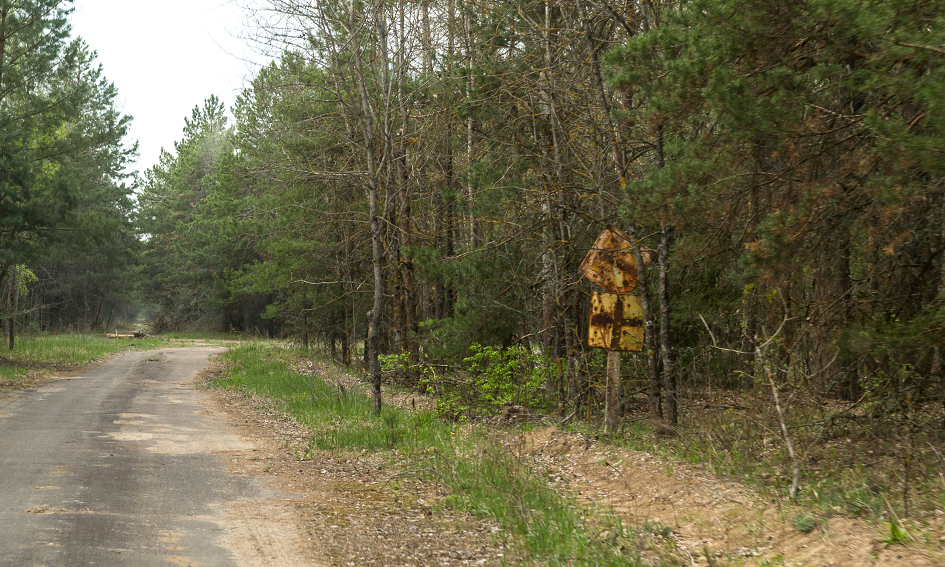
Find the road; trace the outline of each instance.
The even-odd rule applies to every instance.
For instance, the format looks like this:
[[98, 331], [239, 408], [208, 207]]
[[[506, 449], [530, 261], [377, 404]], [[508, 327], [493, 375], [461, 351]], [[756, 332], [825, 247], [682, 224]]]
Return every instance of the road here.
[[206, 393], [195, 388], [194, 377], [207, 363], [210, 356], [224, 349], [191, 347], [124, 354], [87, 372], [42, 384], [0, 400], [0, 566], [193, 566], [220, 567], [246, 564], [227, 542], [234, 540], [227, 517], [233, 503], [267, 498], [267, 490], [259, 478], [227, 474], [227, 455], [249, 449], [233, 428], [209, 413], [202, 401]]

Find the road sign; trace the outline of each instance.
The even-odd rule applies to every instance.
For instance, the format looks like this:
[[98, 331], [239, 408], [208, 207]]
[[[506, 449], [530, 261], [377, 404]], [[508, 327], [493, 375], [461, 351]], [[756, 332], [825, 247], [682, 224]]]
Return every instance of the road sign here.
[[[579, 268], [579, 273], [606, 290], [615, 293], [625, 294], [630, 292], [636, 287], [638, 280], [638, 269], [636, 259], [632, 249], [633, 243], [627, 235], [615, 228], [609, 227], [600, 234]], [[641, 252], [645, 269], [651, 260], [651, 251], [646, 250]]]
[[642, 351], [644, 342], [644, 315], [641, 298], [637, 296], [603, 292], [592, 292], [588, 339], [588, 346], [616, 351]]

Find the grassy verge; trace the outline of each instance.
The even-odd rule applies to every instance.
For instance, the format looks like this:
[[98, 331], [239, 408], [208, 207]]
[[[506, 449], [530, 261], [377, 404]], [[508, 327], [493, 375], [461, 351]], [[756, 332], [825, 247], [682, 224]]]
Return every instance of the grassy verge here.
[[[400, 462], [448, 488], [449, 495], [439, 505], [465, 511], [492, 521], [502, 528], [502, 533], [531, 563], [550, 566], [561, 565], [628, 566], [639, 565], [643, 545], [636, 532], [609, 515], [582, 509], [575, 501], [556, 492], [526, 464], [516, 459], [495, 439], [481, 429], [442, 422], [429, 413], [407, 411], [385, 406], [380, 416], [373, 415], [369, 399], [357, 393], [337, 389], [318, 378], [302, 376], [292, 371], [289, 359], [292, 352], [249, 343], [224, 354], [229, 370], [218, 382], [218, 386], [275, 399], [283, 410], [311, 428], [310, 449], [350, 451], [387, 451]], [[675, 565], [668, 553], [664, 564]]]
[[160, 339], [108, 339], [101, 335], [71, 334], [51, 335], [45, 334], [19, 336], [13, 351], [4, 348], [0, 355], [0, 384], [14, 387], [36, 376], [38, 372], [50, 369], [64, 368], [93, 362], [111, 354], [137, 349], [145, 349], [156, 348], [164, 344]]

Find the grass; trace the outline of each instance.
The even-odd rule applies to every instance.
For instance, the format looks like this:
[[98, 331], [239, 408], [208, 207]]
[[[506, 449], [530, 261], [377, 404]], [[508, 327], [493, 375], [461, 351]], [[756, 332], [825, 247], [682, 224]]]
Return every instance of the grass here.
[[801, 512], [794, 516], [791, 523], [795, 529], [803, 533], [811, 533], [817, 526], [818, 522], [816, 518], [806, 513]]
[[[495, 522], [513, 545], [532, 563], [553, 566], [632, 566], [640, 564], [641, 543], [637, 534], [611, 515], [588, 511], [552, 488], [524, 462], [514, 458], [504, 446], [481, 429], [444, 422], [429, 413], [405, 411], [385, 405], [380, 415], [374, 415], [368, 398], [357, 393], [340, 390], [317, 378], [301, 376], [293, 372], [289, 363], [290, 351], [254, 343], [241, 346], [222, 355], [230, 370], [217, 381], [218, 386], [275, 399], [284, 410], [313, 431], [308, 450], [353, 451], [387, 451], [410, 470], [420, 471], [423, 476], [448, 488], [450, 493], [438, 506], [464, 511]], [[663, 564], [676, 564], [670, 557]]]
[[18, 337], [14, 350], [10, 351], [4, 347], [0, 355], [0, 382], [8, 382], [19, 383], [31, 377], [37, 370], [72, 366], [86, 364], [99, 360], [111, 354], [137, 349], [145, 349], [156, 348], [163, 345], [163, 341], [156, 339], [108, 339], [101, 335], [79, 334], [25, 334]]
[[884, 536], [883, 542], [887, 545], [903, 545], [907, 543], [910, 538], [908, 533], [901, 526], [894, 515], [889, 522], [888, 534], [883, 534]]

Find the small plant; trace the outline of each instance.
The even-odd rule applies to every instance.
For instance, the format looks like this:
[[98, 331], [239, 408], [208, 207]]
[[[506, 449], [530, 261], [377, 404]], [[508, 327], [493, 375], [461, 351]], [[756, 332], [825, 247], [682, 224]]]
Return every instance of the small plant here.
[[890, 519], [889, 526], [889, 530], [888, 534], [885, 534], [883, 541], [886, 545], [903, 545], [909, 540], [909, 534], [903, 529], [895, 516]]
[[409, 354], [410, 353], [404, 352], [399, 354], [382, 354], [378, 356], [382, 372], [389, 373], [399, 371], [407, 367]]
[[388, 448], [394, 449], [399, 443], [403, 437], [404, 433], [401, 425], [400, 414], [397, 412], [388, 411], [382, 415], [383, 427], [383, 434]]
[[792, 519], [792, 524], [795, 529], [803, 533], [811, 533], [816, 527], [818, 522], [816, 518], [806, 513], [799, 513]]
[[654, 522], [646, 519], [641, 526], [642, 531], [646, 533], [650, 533], [662, 539], [668, 539], [672, 534], [672, 530], [670, 527], [658, 522]]

